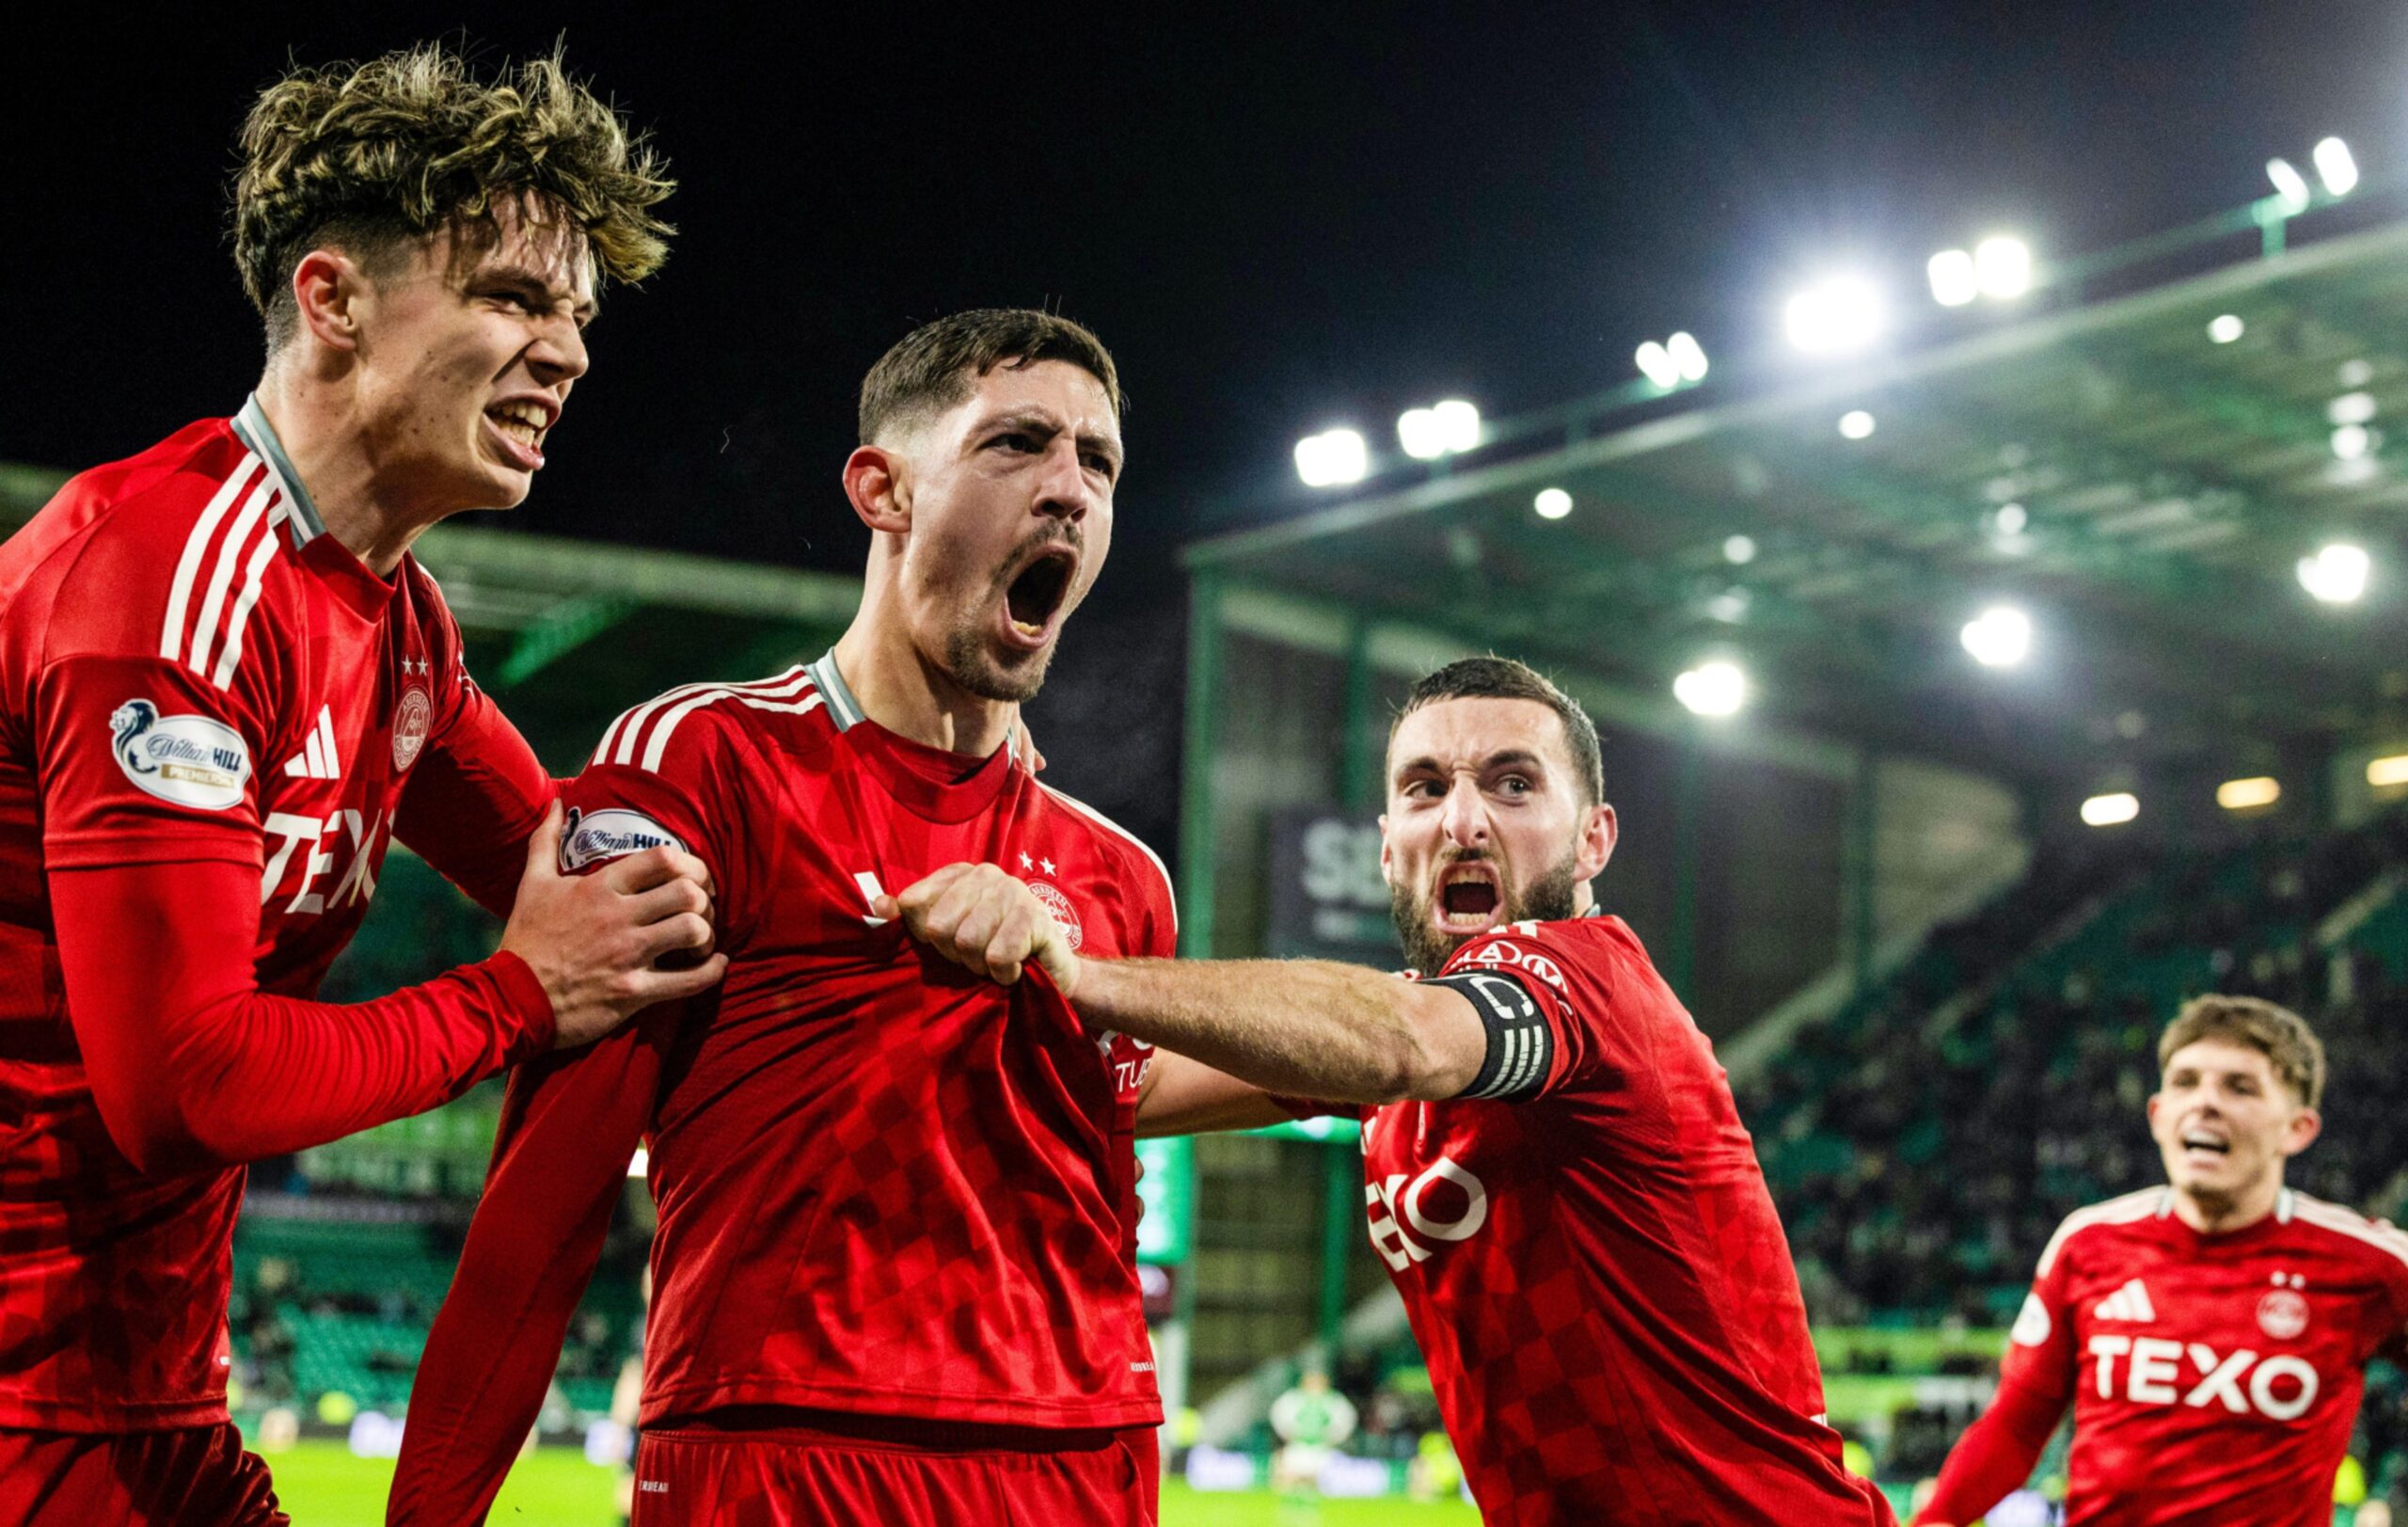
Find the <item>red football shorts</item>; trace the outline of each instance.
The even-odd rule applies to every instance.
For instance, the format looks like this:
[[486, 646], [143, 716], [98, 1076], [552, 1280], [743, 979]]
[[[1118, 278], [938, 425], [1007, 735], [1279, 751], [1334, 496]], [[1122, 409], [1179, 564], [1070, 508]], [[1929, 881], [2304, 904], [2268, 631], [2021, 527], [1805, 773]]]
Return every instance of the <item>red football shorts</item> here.
[[808, 1427], [785, 1426], [763, 1429], [673, 1428], [642, 1431], [637, 1454], [632, 1527], [855, 1527], [869, 1522], [883, 1527], [1156, 1527], [1159, 1487], [1157, 1444], [1152, 1428], [1070, 1433], [1047, 1438], [1041, 1451], [1022, 1446], [941, 1446], [868, 1438]]
[[244, 1451], [238, 1427], [227, 1422], [214, 1426], [124, 1434], [77, 1434], [0, 1429], [0, 1521], [14, 1527], [93, 1527], [103, 1524], [151, 1527], [289, 1527], [290, 1519], [278, 1507], [263, 1460]]

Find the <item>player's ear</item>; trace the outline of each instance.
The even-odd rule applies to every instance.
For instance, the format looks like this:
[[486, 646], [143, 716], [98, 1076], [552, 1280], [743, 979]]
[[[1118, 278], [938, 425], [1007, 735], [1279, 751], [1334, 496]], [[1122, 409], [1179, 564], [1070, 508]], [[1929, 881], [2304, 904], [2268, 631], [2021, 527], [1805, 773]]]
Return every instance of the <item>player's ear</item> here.
[[1383, 812], [1377, 819], [1381, 835], [1380, 867], [1384, 883], [1393, 887], [1394, 883], [1392, 857], [1388, 832], [1389, 817]]
[[1586, 808], [1576, 856], [1576, 878], [1584, 881], [1592, 879], [1605, 868], [1618, 841], [1618, 818], [1613, 806], [1602, 803]]
[[2314, 1108], [2302, 1108], [2287, 1125], [2283, 1141], [2283, 1150], [2286, 1156], [2298, 1154], [2311, 1145], [2321, 1133], [2321, 1115]]
[[301, 326], [319, 343], [336, 351], [356, 351], [360, 342], [360, 304], [369, 288], [363, 274], [351, 257], [336, 249], [316, 248], [304, 255], [294, 268], [292, 284]]
[[846, 462], [842, 474], [845, 490], [859, 518], [873, 531], [900, 534], [909, 533], [911, 522], [908, 485], [904, 477], [905, 462], [898, 453], [880, 446], [866, 444], [858, 446]]

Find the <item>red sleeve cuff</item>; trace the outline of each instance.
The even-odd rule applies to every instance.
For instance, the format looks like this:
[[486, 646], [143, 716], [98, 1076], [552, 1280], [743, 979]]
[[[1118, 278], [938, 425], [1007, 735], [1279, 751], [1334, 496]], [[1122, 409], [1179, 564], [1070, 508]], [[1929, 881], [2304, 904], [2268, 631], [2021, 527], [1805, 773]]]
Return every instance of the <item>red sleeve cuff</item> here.
[[512, 1065], [552, 1049], [556, 1035], [555, 1016], [549, 997], [530, 966], [513, 951], [499, 950], [480, 966], [493, 978], [507, 1008], [521, 1019], [521, 1032], [507, 1049], [506, 1061]]

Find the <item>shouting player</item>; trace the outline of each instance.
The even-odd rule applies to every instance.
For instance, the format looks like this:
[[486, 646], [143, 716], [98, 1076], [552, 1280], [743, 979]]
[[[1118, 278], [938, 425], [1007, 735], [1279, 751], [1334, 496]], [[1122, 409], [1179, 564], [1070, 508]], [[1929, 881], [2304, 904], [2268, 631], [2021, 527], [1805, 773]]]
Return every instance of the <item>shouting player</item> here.
[[1823, 1424], [1820, 1377], [1786, 1244], [1752, 1150], [1709, 1046], [1620, 920], [1597, 915], [1590, 888], [1616, 842], [1593, 725], [1575, 703], [1524, 664], [1488, 657], [1449, 664], [1415, 687], [1390, 736], [1382, 864], [1415, 982], [1337, 962], [1117, 961], [1077, 945], [1027, 889], [988, 866], [950, 866], [885, 908], [967, 968], [1012, 982], [1034, 962], [1087, 1024], [1163, 1045], [1139, 1114], [1146, 1132], [1271, 1123], [1286, 1115], [1273, 1093], [1361, 1103], [1371, 1240], [1398, 1283], [1473, 1492], [1490, 1522], [1875, 1524], [1891, 1519], [1879, 1494], [1841, 1469], [1841, 1439]]
[[[278, 82], [250, 112], [235, 198], [237, 263], [267, 326], [268, 361], [238, 415], [194, 423], [141, 455], [77, 476], [0, 551], [0, 1521], [70, 1523], [281, 1521], [262, 1464], [244, 1453], [226, 1409], [230, 1236], [249, 1159], [294, 1151], [442, 1103], [518, 1057], [592, 1039], [648, 1002], [701, 990], [721, 965], [658, 974], [657, 957], [708, 942], [700, 866], [666, 850], [585, 884], [556, 872], [550, 783], [525, 743], [466, 676], [457, 628], [407, 547], [429, 525], [461, 510], [518, 503], [543, 460], [539, 445], [587, 363], [580, 328], [599, 276], [638, 277], [659, 263], [665, 229], [648, 211], [669, 186], [608, 108], [546, 60], [503, 86], [482, 84], [431, 48]], [[379, 1001], [341, 1008], [309, 1000], [360, 922], [395, 836], [509, 921], [499, 954]]]
[[2208, 994], [2187, 1003], [2160, 1038], [2161, 1085], [2146, 1110], [2169, 1184], [2074, 1212], [2052, 1237], [2011, 1337], [1992, 1408], [1960, 1438], [1918, 1523], [1972, 1523], [2026, 1479], [2070, 1402], [2074, 1417], [2065, 1519], [2077, 1527], [2325, 1527], [2332, 1519], [2333, 1486], [2353, 1432], [2369, 1357], [2408, 1357], [2408, 1236], [2283, 1186], [2285, 1164], [2316, 1139], [2325, 1065], [2320, 1042], [2299, 1016], [2262, 999]]
[[650, 1185], [658, 1208], [633, 1520], [652, 1524], [1151, 1522], [1159, 1405], [1135, 1274], [1133, 1119], [1148, 1047], [1084, 1024], [1044, 985], [1000, 988], [936, 959], [872, 908], [876, 899], [957, 859], [1008, 865], [1094, 953], [1166, 955], [1176, 943], [1167, 877], [1143, 846], [1030, 775], [1006, 750], [1020, 703], [1036, 693], [1064, 624], [1104, 564], [1122, 458], [1117, 374], [1093, 334], [1043, 312], [1001, 310], [944, 318], [901, 341], [868, 374], [844, 486], [873, 537], [860, 612], [830, 654], [771, 680], [677, 689], [621, 717], [565, 795], [578, 814], [562, 853], [572, 870], [651, 842], [689, 848], [713, 873], [730, 975], [716, 994], [650, 1012], [592, 1051], [524, 1067], [513, 1078], [485, 1193], [419, 1370], [388, 1520], [454, 1527], [484, 1512], [534, 1418], [638, 1141], [649, 1137]]

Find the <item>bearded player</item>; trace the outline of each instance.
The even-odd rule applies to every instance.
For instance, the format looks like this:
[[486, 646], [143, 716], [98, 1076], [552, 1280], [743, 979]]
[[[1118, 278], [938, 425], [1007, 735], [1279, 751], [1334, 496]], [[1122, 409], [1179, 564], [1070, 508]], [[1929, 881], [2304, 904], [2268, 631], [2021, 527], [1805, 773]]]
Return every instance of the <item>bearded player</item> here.
[[[237, 416], [194, 423], [141, 455], [78, 475], [0, 551], [0, 1521], [66, 1523], [281, 1521], [263, 1464], [245, 1453], [226, 1409], [230, 1237], [248, 1159], [295, 1151], [444, 1102], [516, 1058], [591, 1039], [648, 1002], [701, 989], [720, 966], [657, 974], [656, 957], [706, 943], [699, 865], [665, 850], [598, 883], [563, 880], [553, 867], [552, 787], [528, 747], [465, 673], [458, 628], [407, 548], [424, 528], [460, 510], [519, 502], [586, 356], [580, 330], [598, 276], [640, 277], [662, 259], [664, 227], [647, 211], [669, 188], [609, 109], [547, 61], [489, 86], [435, 49], [281, 80], [246, 122], [235, 198], [237, 264], [268, 328], [265, 372]], [[510, 922], [497, 956], [378, 1001], [341, 1008], [309, 1000], [361, 919], [395, 836]]]
[[1785, 1238], [1712, 1050], [1621, 920], [1599, 915], [1589, 883], [1606, 866], [1617, 836], [1593, 726], [1579, 707], [1526, 665], [1491, 657], [1451, 663], [1416, 685], [1390, 735], [1382, 863], [1414, 981], [1327, 961], [1184, 962], [1114, 959], [1074, 946], [1029, 891], [985, 867], [950, 866], [888, 907], [940, 953], [1006, 982], [1033, 962], [1086, 1023], [1160, 1044], [1139, 1118], [1146, 1133], [1259, 1125], [1287, 1116], [1273, 1093], [1361, 1104], [1371, 1241], [1397, 1281], [1475, 1497], [1492, 1523], [1782, 1523], [1861, 1527], [1892, 1519], [1877, 1491], [1843, 1471]]
[[2262, 999], [2208, 994], [2185, 1005], [2159, 1041], [2162, 1084], [2146, 1109], [2168, 1184], [2074, 1212], [2052, 1237], [2011, 1337], [1992, 1408], [1958, 1440], [1917, 1523], [1972, 1523], [2027, 1478], [2069, 1404], [2074, 1409], [2065, 1519], [2083, 1527], [2326, 1527], [2370, 1357], [2408, 1357], [2408, 1236], [2283, 1186], [2286, 1163], [2316, 1139], [2325, 1067], [2320, 1042], [2298, 1015]]
[[484, 1198], [418, 1373], [388, 1520], [452, 1526], [482, 1517], [530, 1428], [640, 1139], [658, 1210], [634, 1511], [635, 1523], [1150, 1523], [1159, 1404], [1135, 1275], [1133, 1119], [1147, 1047], [1085, 1024], [1041, 982], [1004, 990], [934, 958], [872, 902], [954, 860], [984, 859], [1025, 879], [1089, 951], [1162, 955], [1176, 942], [1168, 883], [1158, 861], [1133, 838], [1033, 778], [1006, 751], [1020, 703], [1037, 692], [1062, 627], [1104, 564], [1122, 455], [1112, 359], [1087, 330], [1042, 312], [1004, 310], [942, 319], [901, 341], [868, 374], [844, 486], [873, 538], [859, 613], [830, 654], [771, 680], [673, 691], [620, 718], [566, 795], [578, 813], [562, 863], [575, 869], [647, 844], [680, 843], [712, 871], [730, 975], [715, 994], [652, 1011], [591, 1053], [524, 1068], [513, 1078]]

